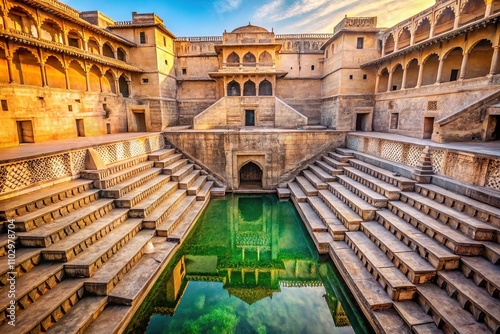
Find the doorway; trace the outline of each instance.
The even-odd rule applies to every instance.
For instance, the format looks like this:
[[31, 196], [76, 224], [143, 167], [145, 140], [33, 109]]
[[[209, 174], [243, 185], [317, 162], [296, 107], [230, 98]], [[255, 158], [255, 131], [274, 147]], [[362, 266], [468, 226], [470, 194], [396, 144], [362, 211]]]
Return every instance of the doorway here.
[[255, 111], [253, 110], [245, 110], [245, 126], [255, 126]]
[[76, 119], [77, 136], [80, 137], [85, 137], [84, 120], [82, 119]]
[[250, 161], [241, 167], [239, 174], [240, 181], [239, 184], [239, 189], [262, 189], [262, 179], [263, 173], [261, 168], [255, 163]]
[[356, 131], [369, 131], [368, 128], [369, 130], [370, 114], [368, 113], [357, 113], [356, 116]]
[[434, 122], [435, 118], [433, 117], [425, 117], [424, 119], [423, 138], [424, 139], [430, 139], [432, 136], [434, 126]]
[[143, 112], [138, 113], [134, 112], [133, 114], [136, 125], [136, 131], [139, 132], [146, 132], [146, 126], [145, 113]]
[[34, 135], [33, 131], [32, 122], [30, 121], [17, 121], [17, 125], [18, 133], [19, 143], [34, 143]]
[[450, 78], [450, 82], [452, 81], [456, 81], [458, 80], [459, 70], [457, 69], [452, 69], [451, 72]]
[[489, 118], [488, 122], [492, 129], [491, 136], [485, 140], [498, 141], [500, 140], [500, 115], [490, 115]]

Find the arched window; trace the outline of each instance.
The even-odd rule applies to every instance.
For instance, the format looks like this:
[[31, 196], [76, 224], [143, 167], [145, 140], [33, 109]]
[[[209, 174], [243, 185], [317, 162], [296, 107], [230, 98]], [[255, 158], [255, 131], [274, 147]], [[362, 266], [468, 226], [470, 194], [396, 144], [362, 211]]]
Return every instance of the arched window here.
[[66, 80], [65, 71], [60, 60], [54, 56], [49, 56], [45, 62], [45, 70], [48, 87], [66, 89]]
[[272, 57], [270, 53], [266, 51], [265, 51], [259, 55], [259, 65], [264, 66], [272, 66], [273, 62]]
[[39, 61], [29, 50], [22, 48], [17, 50], [14, 54], [13, 60], [14, 70], [14, 81], [23, 84], [27, 85], [42, 86], [42, 82]]
[[75, 60], [71, 61], [68, 69], [68, 73], [70, 84], [70, 89], [74, 90], [78, 90], [85, 91], [86, 89], [86, 76], [85, 72], [80, 63]]
[[102, 88], [102, 92], [107, 93], [116, 93], [115, 80], [115, 78], [111, 70], [107, 70], [101, 81]]
[[465, 79], [481, 77], [488, 75], [490, 70], [490, 66], [493, 56], [493, 46], [489, 40], [484, 39], [480, 41], [470, 50], [465, 73]]
[[20, 7], [14, 7], [8, 12], [9, 27], [17, 31], [29, 34], [35, 37], [39, 37], [37, 32], [35, 20], [27, 11]]
[[239, 66], [240, 61], [240, 57], [234, 52], [232, 52], [227, 58], [227, 65], [230, 66]]
[[423, 65], [422, 80], [422, 86], [434, 84], [436, 81], [438, 71], [439, 63], [439, 58], [437, 54], [431, 54], [425, 61]]
[[272, 84], [266, 79], [262, 81], [261, 81], [259, 85], [259, 96], [272, 96]]
[[440, 14], [436, 21], [434, 30], [434, 34], [435, 36], [445, 32], [448, 31], [452, 30], [454, 26], [455, 14], [453, 10], [449, 7], [446, 7]]
[[387, 38], [385, 43], [385, 47], [384, 49], [385, 55], [389, 54], [393, 52], [394, 52], [395, 44], [394, 37], [391, 33]]
[[256, 59], [254, 55], [250, 52], [249, 52], [245, 54], [243, 58], [243, 66], [255, 66], [256, 64]]
[[423, 20], [419, 22], [418, 26], [415, 32], [414, 43], [417, 43], [424, 40], [429, 38], [430, 34], [431, 25], [429, 20], [428, 18], [424, 18]]
[[41, 26], [41, 38], [47, 40], [54, 42], [62, 43], [63, 42], [62, 35], [62, 30], [58, 24], [50, 20], [45, 20]]
[[107, 43], [106, 42], [103, 46], [103, 55], [107, 57], [114, 58], [114, 52], [111, 46]]
[[125, 61], [126, 61], [126, 53], [122, 48], [118, 48], [117, 51], [117, 56], [118, 60]]
[[119, 79], [119, 88], [120, 92], [123, 97], [129, 97], [130, 94], [127, 80], [124, 76], [123, 74], [122, 74]]
[[91, 38], [90, 38], [88, 42], [88, 51], [94, 54], [99, 54], [100, 50], [99, 49], [99, 45], [97, 41], [95, 39]]
[[387, 90], [388, 85], [389, 73], [387, 68], [385, 68], [380, 72], [379, 79], [379, 83], [377, 93], [379, 93], [386, 92]]
[[241, 94], [241, 88], [239, 83], [234, 80], [230, 82], [227, 87], [227, 96], [240, 96]]
[[70, 31], [68, 34], [68, 45], [76, 48], [83, 49], [83, 45], [81, 36], [76, 32], [74, 31]]
[[256, 86], [254, 82], [250, 80], [249, 80], [244, 83], [244, 90], [243, 95], [246, 96], [256, 96]]

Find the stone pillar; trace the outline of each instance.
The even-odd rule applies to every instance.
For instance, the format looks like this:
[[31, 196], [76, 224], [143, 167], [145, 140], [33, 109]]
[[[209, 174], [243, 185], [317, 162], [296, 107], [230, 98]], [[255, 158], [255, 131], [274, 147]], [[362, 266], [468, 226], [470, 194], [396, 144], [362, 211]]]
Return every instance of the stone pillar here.
[[493, 10], [493, 0], [486, 0], [486, 4], [485, 17], [489, 17], [492, 14]]
[[396, 33], [396, 36], [394, 38], [394, 51], [395, 53], [398, 49], [399, 39], [399, 37]]
[[86, 86], [86, 90], [90, 92], [91, 91], [90, 82], [89, 74], [89, 70], [85, 70]]
[[384, 56], [385, 56], [385, 55], [386, 39], [384, 39], [382, 44], [382, 48], [381, 55]]
[[453, 29], [457, 29], [459, 25], [460, 18], [460, 14], [458, 14], [455, 18], [454, 25]]
[[9, 77], [9, 83], [15, 83], [14, 77], [14, 73], [13, 71], [14, 67], [13, 62], [13, 58], [11, 56], [7, 56], [7, 61]]
[[412, 32], [411, 33], [410, 42], [410, 46], [414, 44], [415, 35], [415, 31], [414, 31]]
[[4, 28], [5, 30], [9, 30], [9, 26], [7, 14], [6, 16], [5, 12], [2, 16]]
[[115, 92], [113, 93], [118, 94], [119, 94], [119, 79], [117, 78], [114, 79], [115, 83]]
[[463, 58], [460, 71], [459, 79], [461, 80], [465, 79], [466, 70], [468, 58], [468, 53], [465, 53], [463, 56]]
[[36, 25], [36, 29], [38, 36], [37, 36], [40, 40], [42, 37], [41, 28], [40, 24], [38, 24]]
[[46, 74], [45, 68], [45, 64], [44, 63], [40, 63], [40, 67], [42, 82], [42, 87], [48, 86]]
[[429, 35], [429, 39], [433, 37], [434, 37], [434, 32], [435, 24], [431, 24], [430, 32]]
[[403, 70], [402, 82], [401, 89], [402, 90], [406, 88], [407, 74], [408, 70], [407, 72], [407, 67], [404, 67]]
[[376, 78], [375, 87], [375, 93], [379, 92], [378, 91], [380, 78], [380, 74], [377, 74]]
[[421, 87], [423, 78], [423, 68], [424, 68], [423, 64], [420, 64], [419, 69], [417, 81], [416, 88], [417, 88]]
[[69, 78], [68, 69], [67, 67], [64, 67], [65, 72], [66, 88], [66, 89], [70, 89], [70, 82]]
[[131, 81], [125, 81], [127, 82], [129, 97], [132, 97], [132, 88]]
[[114, 59], [118, 59], [118, 51], [116, 48], [114, 51]]
[[435, 83], [441, 83], [442, 81], [442, 73], [443, 69], [444, 61], [443, 59], [440, 59], [438, 67], [438, 69]]
[[391, 91], [392, 86], [392, 82], [393, 72], [390, 72], [389, 74], [387, 88], [387, 92]]
[[499, 55], [499, 46], [494, 46], [494, 50], [491, 63], [490, 68], [489, 74], [492, 75], [496, 74], [497, 70]]

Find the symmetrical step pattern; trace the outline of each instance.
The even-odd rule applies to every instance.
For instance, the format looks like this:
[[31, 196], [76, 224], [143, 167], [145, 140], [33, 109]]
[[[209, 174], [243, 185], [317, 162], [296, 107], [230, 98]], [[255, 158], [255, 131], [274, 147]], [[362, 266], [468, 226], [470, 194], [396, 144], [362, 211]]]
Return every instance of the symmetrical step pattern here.
[[[110, 312], [116, 304], [132, 305], [140, 301], [166, 265], [167, 261], [185, 238], [210, 199], [215, 179], [187, 160], [173, 149], [165, 148], [148, 155], [144, 155], [112, 164], [101, 170], [88, 170], [81, 173], [81, 179], [58, 184], [35, 192], [0, 201], [0, 221], [14, 219], [16, 238], [10, 241], [16, 248], [16, 262], [10, 264], [8, 260], [9, 239], [3, 225], [0, 231], [0, 333], [81, 333], [95, 322], [96, 318], [109, 307]], [[9, 295], [11, 271], [16, 273], [16, 297], [12, 302]], [[16, 327], [8, 325], [11, 302], [16, 311]], [[125, 321], [129, 311], [122, 314], [118, 321]]]
[[[399, 174], [371, 164], [367, 160], [388, 167], [391, 163], [346, 149], [336, 149], [310, 165], [288, 185], [290, 195], [320, 253], [328, 252], [376, 332], [385, 333], [487, 333], [500, 331], [500, 209], [431, 184], [420, 184]], [[318, 234], [328, 232], [333, 240], [319, 242]], [[399, 166], [392, 166], [391, 170], [401, 170]]]

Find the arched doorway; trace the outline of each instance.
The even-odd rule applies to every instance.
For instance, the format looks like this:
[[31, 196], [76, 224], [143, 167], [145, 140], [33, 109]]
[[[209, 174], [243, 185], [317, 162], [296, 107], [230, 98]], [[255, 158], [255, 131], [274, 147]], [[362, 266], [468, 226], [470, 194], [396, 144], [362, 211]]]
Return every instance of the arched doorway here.
[[241, 168], [239, 172], [239, 189], [262, 189], [262, 180], [263, 172], [260, 166], [253, 162], [249, 161], [244, 165]]

